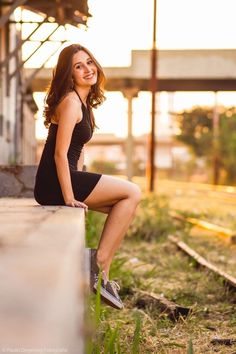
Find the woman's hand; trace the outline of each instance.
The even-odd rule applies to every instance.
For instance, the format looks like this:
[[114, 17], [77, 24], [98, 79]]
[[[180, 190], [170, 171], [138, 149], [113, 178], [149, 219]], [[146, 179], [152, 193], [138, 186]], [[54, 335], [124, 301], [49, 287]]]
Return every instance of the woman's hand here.
[[85, 209], [85, 212], [89, 211], [88, 210], [88, 206], [82, 202], [75, 200], [77, 199], [72, 199], [70, 200], [65, 202], [66, 206], [75, 207], [79, 207]]

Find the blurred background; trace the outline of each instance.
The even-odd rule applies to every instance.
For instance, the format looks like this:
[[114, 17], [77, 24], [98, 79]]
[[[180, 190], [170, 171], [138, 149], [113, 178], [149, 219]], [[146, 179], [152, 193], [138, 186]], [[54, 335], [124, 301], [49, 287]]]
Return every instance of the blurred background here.
[[10, 165], [21, 164], [31, 165], [38, 163], [48, 130], [43, 125], [42, 109], [46, 90], [59, 54], [62, 48], [72, 43], [81, 43], [91, 51], [103, 67], [107, 78], [105, 103], [94, 111], [98, 127], [91, 142], [86, 147], [85, 163], [88, 170], [124, 176], [131, 180], [134, 176], [146, 179], [148, 188], [152, 189], [157, 178], [193, 182], [235, 185], [236, 179], [235, 157], [236, 153], [236, 41], [234, 27], [235, 0], [177, 0], [138, 0], [106, 0], [46, 1], [2, 0], [0, 7], [0, 164]]

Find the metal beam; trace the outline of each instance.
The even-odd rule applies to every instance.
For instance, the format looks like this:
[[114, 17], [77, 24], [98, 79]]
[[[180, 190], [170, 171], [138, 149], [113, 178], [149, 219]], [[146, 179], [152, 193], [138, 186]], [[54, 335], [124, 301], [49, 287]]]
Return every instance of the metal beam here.
[[12, 79], [19, 70], [19, 69], [23, 67], [24, 65], [41, 47], [50, 37], [50, 36], [61, 26], [57, 24], [57, 27], [51, 32], [50, 33], [43, 41], [40, 41], [40, 43], [39, 47], [38, 47], [28, 56], [26, 60], [21, 62], [20, 64], [13, 73], [10, 74], [10, 80]]
[[[48, 61], [59, 49], [66, 41], [65, 39], [65, 41], [61, 41], [61, 46], [54, 51], [50, 53], [50, 55], [46, 58], [44, 62], [40, 67], [36, 68], [30, 76], [31, 77], [27, 78], [24, 84], [24, 92], [26, 91], [29, 86], [30, 88], [31, 82], [32, 84], [32, 81], [36, 75], [45, 65]], [[46, 85], [45, 86], [46, 88]]]
[[[158, 91], [166, 91], [170, 92], [183, 91], [236, 91], [236, 79], [172, 79], [162, 79], [158, 78]], [[106, 81], [105, 87], [106, 91], [121, 91], [127, 87], [125, 78], [121, 78], [117, 79], [108, 77]], [[39, 75], [36, 80], [34, 80], [32, 84], [33, 88], [33, 91], [43, 91], [42, 87], [46, 87], [50, 79], [50, 72], [48, 75], [43, 72], [43, 76]], [[131, 88], [137, 88], [141, 91], [149, 91], [149, 79], [144, 79], [132, 78], [128, 87]], [[25, 69], [26, 72], [30, 73], [34, 69]]]
[[[167, 91], [171, 92], [180, 91], [236, 91], [236, 79], [227, 78], [217, 79], [200, 78], [186, 79], [166, 79], [158, 78], [158, 84], [156, 79], [156, 92], [157, 90], [157, 83], [158, 85], [158, 91]], [[119, 91], [126, 87], [127, 78], [123, 77], [117, 78], [107, 77], [106, 86], [106, 90], [111, 91]], [[140, 91], [150, 91], [150, 81], [145, 78], [129, 78], [129, 87], [138, 87]]]
[[20, 40], [17, 45], [12, 52], [9, 53], [5, 59], [0, 62], [0, 68], [4, 66], [8, 63], [10, 59], [16, 55], [18, 51], [26, 41], [30, 40], [29, 39], [38, 29], [44, 22], [37, 22], [38, 26], [23, 40]]
[[4, 27], [13, 11], [18, 7], [23, 5], [27, 0], [16, 0], [6, 12], [1, 16], [0, 21], [0, 28]]

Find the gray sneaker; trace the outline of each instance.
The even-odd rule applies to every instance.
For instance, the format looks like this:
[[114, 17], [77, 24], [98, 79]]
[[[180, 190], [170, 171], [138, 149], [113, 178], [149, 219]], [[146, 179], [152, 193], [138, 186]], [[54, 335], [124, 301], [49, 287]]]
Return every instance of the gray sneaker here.
[[[101, 282], [100, 292], [101, 298], [104, 302], [113, 307], [117, 309], [121, 309], [125, 308], [118, 294], [118, 290], [120, 290], [120, 288], [118, 284], [114, 281], [110, 281], [108, 280], [105, 285], [104, 279], [102, 279]], [[95, 293], [97, 292], [98, 284], [98, 276], [95, 276], [93, 289]]]

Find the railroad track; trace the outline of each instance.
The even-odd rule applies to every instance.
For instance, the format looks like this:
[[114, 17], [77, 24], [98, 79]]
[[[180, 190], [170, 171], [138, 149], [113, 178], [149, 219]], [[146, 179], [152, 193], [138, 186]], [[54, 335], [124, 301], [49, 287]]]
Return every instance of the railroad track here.
[[227, 239], [227, 241], [231, 243], [236, 243], [236, 231], [215, 224], [207, 221], [196, 218], [186, 216], [186, 217], [177, 212], [173, 210], [169, 212], [169, 215], [173, 218], [183, 222], [187, 222], [202, 229], [206, 230], [211, 231], [217, 235], [218, 235], [225, 238], [223, 239]]
[[223, 279], [224, 284], [225, 284], [230, 288], [234, 290], [236, 290], [236, 278], [223, 271], [208, 261], [193, 249], [184, 242], [180, 240], [175, 236], [169, 234], [168, 238], [171, 242], [175, 244], [178, 248], [190, 257], [200, 266], [205, 268], [211, 272], [212, 272]]
[[[228, 285], [232, 289], [236, 290], [236, 279], [213, 264], [200, 255], [199, 253], [177, 237], [172, 235], [169, 235], [168, 239], [173, 243], [183, 252], [193, 259], [196, 263], [202, 267], [204, 267], [215, 274], [223, 279], [224, 283]], [[170, 211], [170, 216], [174, 218], [183, 222], [187, 222], [202, 229], [213, 232], [215, 234], [226, 239], [227, 239], [228, 243], [235, 244], [236, 242], [236, 232], [228, 228], [223, 227], [197, 218], [187, 217], [180, 214], [175, 211]]]
[[[135, 300], [133, 305], [141, 309], [145, 309], [147, 308], [152, 311], [158, 309], [161, 316], [167, 316], [170, 320], [175, 322], [182, 318], [186, 318], [191, 314], [193, 310], [192, 306], [188, 307], [177, 304], [176, 302], [167, 298], [162, 295], [159, 295], [151, 291], [145, 291], [135, 288], [137, 289], [133, 289], [133, 295]], [[222, 284], [226, 285], [228, 289], [236, 291], [236, 278], [235, 278], [217, 267], [215, 265], [208, 261], [187, 244], [175, 236], [169, 234], [168, 240], [181, 250], [184, 253], [189, 257], [194, 260], [194, 262], [202, 268], [204, 268], [213, 273], [218, 277], [222, 278], [223, 280]], [[154, 264], [144, 263], [136, 261], [133, 266], [134, 269], [138, 267], [149, 266], [151, 268], [155, 266]], [[128, 263], [129, 268], [131, 268], [132, 263], [130, 264]], [[219, 341], [223, 339], [217, 339]]]

